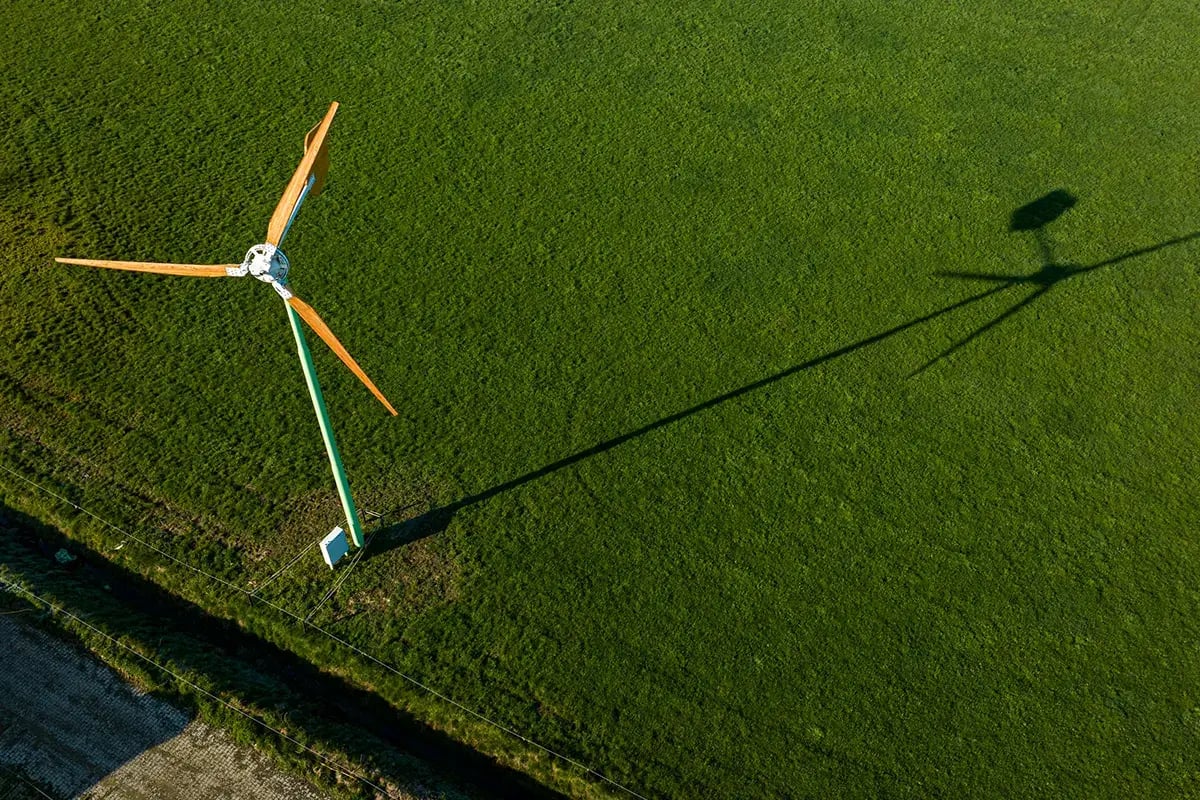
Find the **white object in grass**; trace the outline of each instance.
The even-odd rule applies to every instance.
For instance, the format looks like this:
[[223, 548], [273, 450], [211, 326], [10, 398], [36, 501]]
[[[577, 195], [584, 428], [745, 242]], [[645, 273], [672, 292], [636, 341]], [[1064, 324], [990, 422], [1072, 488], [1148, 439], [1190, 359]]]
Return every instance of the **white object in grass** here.
[[344, 530], [340, 526], [334, 528], [320, 543], [320, 547], [323, 558], [330, 568], [348, 552], [348, 541]]

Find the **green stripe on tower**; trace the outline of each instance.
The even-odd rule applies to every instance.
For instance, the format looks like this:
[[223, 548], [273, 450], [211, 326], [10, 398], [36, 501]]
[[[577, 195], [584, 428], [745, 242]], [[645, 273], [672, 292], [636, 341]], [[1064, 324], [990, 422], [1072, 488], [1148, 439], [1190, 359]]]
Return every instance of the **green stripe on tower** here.
[[351, 495], [350, 489], [316, 374], [310, 351], [303, 333], [299, 315], [285, 302], [285, 306], [296, 342], [305, 378], [313, 404], [347, 522], [347, 529], [354, 546], [363, 547], [362, 529], [358, 514]]

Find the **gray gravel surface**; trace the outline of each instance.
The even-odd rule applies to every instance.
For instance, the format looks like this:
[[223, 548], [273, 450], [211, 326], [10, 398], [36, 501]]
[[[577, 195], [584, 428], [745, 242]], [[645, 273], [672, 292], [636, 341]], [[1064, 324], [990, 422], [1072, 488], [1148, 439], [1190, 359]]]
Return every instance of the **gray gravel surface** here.
[[313, 800], [322, 797], [299, 779], [280, 773], [255, 749], [237, 744], [223, 731], [213, 728], [166, 703], [138, 692], [104, 664], [21, 622], [20, 615], [0, 616], [0, 765], [50, 788], [60, 798], [155, 800]]

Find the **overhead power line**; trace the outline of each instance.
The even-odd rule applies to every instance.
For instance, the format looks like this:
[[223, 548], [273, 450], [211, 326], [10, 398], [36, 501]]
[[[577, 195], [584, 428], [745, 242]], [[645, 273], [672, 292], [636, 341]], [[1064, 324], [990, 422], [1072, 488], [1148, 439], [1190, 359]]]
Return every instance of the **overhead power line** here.
[[169, 560], [193, 572], [204, 576], [260, 604], [268, 606], [324, 636], [345, 648], [475, 719], [583, 772], [639, 800], [649, 800], [645, 796], [589, 766], [550, 748], [470, 708], [320, 626], [281, 606], [225, 579], [194, 566], [152, 544], [28, 478], [1, 463], [0, 469], [66, 504], [135, 542]]
[[52, 610], [55, 614], [62, 614], [96, 634], [152, 665], [176, 680], [262, 727], [269, 730], [315, 757], [332, 770], [347, 777], [357, 780], [390, 797], [396, 797], [378, 784], [346, 767], [327, 758], [319, 752], [256, 716], [241, 709], [215, 694], [209, 691], [105, 632], [63, 607], [19, 584], [0, 580], [0, 585], [9, 590], [21, 593]]

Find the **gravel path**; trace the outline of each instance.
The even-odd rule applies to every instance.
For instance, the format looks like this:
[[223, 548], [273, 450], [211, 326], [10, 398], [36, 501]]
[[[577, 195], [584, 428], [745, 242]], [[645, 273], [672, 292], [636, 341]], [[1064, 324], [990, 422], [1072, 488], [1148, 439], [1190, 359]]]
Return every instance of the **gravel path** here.
[[168, 704], [138, 692], [102, 663], [23, 623], [16, 616], [0, 616], [0, 764], [52, 788], [57, 797], [96, 800], [316, 800], [321, 797], [305, 783], [277, 771], [255, 749], [237, 744], [223, 731], [211, 727]]

